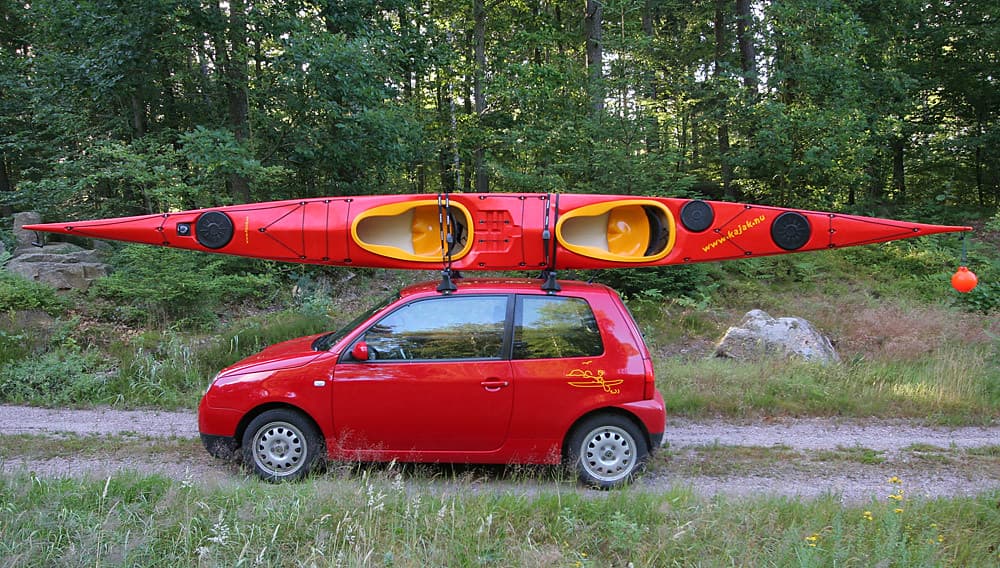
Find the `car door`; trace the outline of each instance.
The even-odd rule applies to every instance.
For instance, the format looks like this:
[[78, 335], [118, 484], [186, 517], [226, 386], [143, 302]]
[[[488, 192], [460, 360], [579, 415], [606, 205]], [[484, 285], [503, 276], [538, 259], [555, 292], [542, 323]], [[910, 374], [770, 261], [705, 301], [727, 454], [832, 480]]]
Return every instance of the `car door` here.
[[364, 362], [346, 358], [337, 366], [334, 377], [333, 407], [335, 442], [343, 451], [364, 457], [365, 451], [414, 452], [480, 452], [499, 449], [506, 440], [513, 400], [510, 364], [504, 354], [510, 298], [506, 295], [450, 295], [416, 300], [396, 308], [368, 328], [355, 343], [362, 341], [367, 344], [370, 359]]
[[626, 400], [634, 400], [636, 384], [641, 390], [642, 360], [625, 352], [620, 341], [605, 341], [604, 333], [620, 333], [607, 314], [597, 311], [583, 298], [543, 295], [518, 295], [514, 322], [512, 358], [512, 372], [518, 387], [514, 403], [516, 409], [512, 421], [510, 434], [512, 438], [536, 439], [538, 443], [558, 444], [567, 427], [580, 416], [592, 409], [616, 404]]

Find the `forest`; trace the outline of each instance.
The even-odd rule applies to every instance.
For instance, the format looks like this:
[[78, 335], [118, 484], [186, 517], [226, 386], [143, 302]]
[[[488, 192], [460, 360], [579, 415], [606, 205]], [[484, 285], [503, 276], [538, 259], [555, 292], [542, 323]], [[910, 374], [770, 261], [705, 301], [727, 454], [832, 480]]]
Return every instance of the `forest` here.
[[0, 0], [0, 205], [5, 211], [40, 210], [51, 220], [146, 213], [293, 197], [453, 191], [502, 192], [585, 192], [706, 197], [781, 205], [934, 219], [947, 210], [988, 210], [1000, 203], [1000, 4], [979, 0], [474, 0], [468, 2], [387, 0], [79, 0]]

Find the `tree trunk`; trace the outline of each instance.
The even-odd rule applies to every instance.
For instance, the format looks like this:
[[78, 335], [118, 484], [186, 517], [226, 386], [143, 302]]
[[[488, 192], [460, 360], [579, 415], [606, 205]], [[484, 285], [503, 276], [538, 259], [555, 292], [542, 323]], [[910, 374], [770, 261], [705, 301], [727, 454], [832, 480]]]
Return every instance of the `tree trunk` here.
[[[0, 153], [0, 199], [4, 199], [15, 190], [5, 153]], [[13, 214], [12, 206], [6, 205], [0, 205], [0, 216], [8, 217]]]
[[686, 165], [688, 145], [688, 139], [687, 135], [689, 114], [686, 110], [682, 111], [681, 120], [681, 126], [679, 136], [680, 159], [678, 161], [677, 171], [682, 172], [686, 171], [687, 165]]
[[[658, 95], [655, 71], [650, 70], [645, 81], [646, 97], [650, 101], [646, 123], [646, 146], [649, 153], [656, 153], [660, 147], [660, 140], [659, 123], [655, 111]], [[655, 0], [645, 0], [642, 12], [642, 27], [644, 35], [652, 42], [655, 37], [654, 27], [655, 11]]]
[[455, 142], [454, 122], [454, 102], [451, 93], [450, 86], [443, 85], [439, 77], [436, 87], [436, 94], [437, 112], [442, 121], [447, 121], [451, 129], [451, 144], [443, 145], [439, 148], [439, 165], [441, 188], [444, 192], [455, 192], [456, 174], [453, 168], [452, 156]]
[[751, 0], [736, 0], [736, 28], [737, 38], [740, 54], [740, 60], [744, 86], [751, 97], [756, 97], [759, 83], [756, 61], [756, 53], [752, 30], [753, 17], [751, 9]]
[[691, 110], [690, 115], [691, 143], [691, 159], [689, 169], [697, 169], [700, 165], [700, 156], [701, 132], [699, 118], [695, 112]]
[[[867, 175], [869, 181], [867, 191], [867, 199], [870, 203], [877, 204], [881, 203], [884, 198], [884, 179], [883, 162], [885, 158], [885, 154], [877, 150], [867, 166]], [[873, 145], [877, 148], [880, 145], [876, 143]], [[853, 200], [849, 204], [854, 205]], [[853, 185], [851, 191], [853, 196]]]
[[145, 104], [138, 90], [130, 96], [130, 101], [132, 120], [131, 119], [133, 134], [136, 139], [142, 139], [146, 134], [147, 128]]
[[[225, 24], [227, 31], [224, 38], [219, 34], [213, 34], [222, 85], [226, 94], [228, 123], [238, 144], [243, 145], [249, 138], [247, 86], [248, 81], [247, 72], [246, 46], [247, 40], [246, 8], [244, 0], [230, 0], [229, 5], [229, 17], [225, 17], [219, 4], [212, 3], [213, 9], [219, 22]], [[241, 174], [233, 172], [228, 175], [229, 190], [236, 203], [246, 203], [250, 201], [249, 181]]]
[[[728, 98], [720, 91], [719, 112], [719, 123], [717, 132], [723, 190], [726, 200], [735, 200], [736, 196], [732, 181], [732, 166], [729, 160], [730, 144], [728, 122]], [[725, 16], [723, 10], [723, 0], [717, 0], [716, 5], [714, 25], [715, 39], [715, 49], [714, 72], [717, 83], [721, 85], [722, 78], [721, 71], [721, 64], [725, 47]]]
[[[480, 125], [486, 108], [484, 88], [484, 79], [486, 63], [485, 58], [485, 36], [486, 14], [485, 0], [474, 0], [473, 12], [474, 26], [474, 54], [475, 64], [473, 88], [474, 110]], [[489, 180], [485, 166], [485, 148], [480, 144], [475, 148], [473, 159], [474, 163], [475, 191], [479, 193], [485, 193], [489, 191]]]
[[893, 188], [896, 193], [896, 199], [901, 203], [905, 203], [906, 199], [906, 189], [904, 163], [905, 141], [903, 138], [894, 138], [891, 143], [891, 147], [893, 156]]
[[[248, 80], [246, 51], [247, 39], [246, 6], [244, 0], [230, 0], [230, 10], [229, 41], [231, 52], [227, 69], [226, 85], [230, 123], [237, 143], [242, 146], [250, 139], [249, 116], [249, 105], [247, 91]], [[234, 200], [238, 203], [245, 203], [250, 201], [249, 181], [241, 174], [233, 173], [230, 180]]]
[[[977, 192], [977, 196], [979, 205], [985, 207], [986, 205], [986, 199], [984, 187], [984, 174], [983, 151], [982, 143], [977, 142], [975, 153], [975, 173]], [[980, 117], [977, 121], [977, 140], [982, 140], [984, 132], [983, 120]]]
[[[532, 24], [534, 33], [539, 33], [542, 27], [541, 25], [542, 19], [542, 0], [538, 0], [532, 4]], [[533, 61], [536, 66], [541, 66], [544, 60], [542, 50], [540, 46], [536, 44], [533, 51]]]
[[586, 0], [584, 23], [584, 28], [586, 43], [586, 62], [589, 74], [589, 87], [593, 111], [596, 117], [604, 112], [603, 65], [602, 25], [603, 13], [603, 7], [600, 0]]

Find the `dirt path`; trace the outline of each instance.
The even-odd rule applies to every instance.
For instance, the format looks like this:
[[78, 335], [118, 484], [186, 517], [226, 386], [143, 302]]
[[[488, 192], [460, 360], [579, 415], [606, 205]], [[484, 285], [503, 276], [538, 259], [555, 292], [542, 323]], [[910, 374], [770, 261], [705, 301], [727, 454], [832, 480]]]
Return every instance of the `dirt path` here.
[[[686, 487], [704, 495], [780, 495], [810, 497], [833, 493], [848, 501], [859, 501], [890, 494], [889, 477], [902, 477], [908, 495], [929, 497], [971, 495], [1000, 488], [1000, 426], [951, 428], [921, 426], [902, 421], [805, 418], [770, 421], [672, 420], [667, 427], [667, 447], [657, 455], [638, 487], [656, 492], [675, 487]], [[242, 481], [242, 476], [236, 468], [212, 459], [199, 449], [196, 415], [190, 412], [43, 409], [0, 405], [0, 431], [4, 437], [25, 434], [49, 437], [76, 436], [124, 436], [150, 440], [171, 439], [177, 451], [161, 452], [109, 451], [107, 455], [86, 454], [32, 459], [8, 444], [4, 455], [0, 456], [0, 469], [7, 471], [30, 470], [41, 476], [77, 475], [104, 476], [123, 470], [156, 473], [190, 481], [224, 483]], [[501, 477], [489, 485], [507, 491], [534, 491], [539, 482], [519, 482]]]

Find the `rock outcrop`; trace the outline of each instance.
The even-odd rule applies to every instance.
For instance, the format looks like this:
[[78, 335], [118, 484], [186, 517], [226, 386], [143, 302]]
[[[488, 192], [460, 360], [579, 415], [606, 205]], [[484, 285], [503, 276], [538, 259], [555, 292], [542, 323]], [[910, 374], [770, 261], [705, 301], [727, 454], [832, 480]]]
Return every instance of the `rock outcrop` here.
[[16, 244], [12, 259], [7, 263], [7, 270], [30, 280], [47, 284], [61, 290], [76, 289], [87, 289], [93, 280], [108, 275], [108, 264], [103, 263], [98, 252], [67, 243], [56, 243], [39, 247], [33, 245], [36, 237], [34, 233], [23, 229], [23, 225], [41, 222], [40, 214], [33, 212], [25, 212], [14, 215], [14, 232]]
[[807, 321], [801, 318], [793, 317], [774, 318], [762, 310], [752, 310], [746, 314], [739, 326], [729, 328], [715, 350], [715, 356], [740, 360], [757, 360], [768, 357], [797, 357], [811, 362], [828, 363], [837, 363], [841, 360], [829, 339], [820, 333]]

